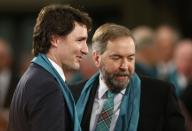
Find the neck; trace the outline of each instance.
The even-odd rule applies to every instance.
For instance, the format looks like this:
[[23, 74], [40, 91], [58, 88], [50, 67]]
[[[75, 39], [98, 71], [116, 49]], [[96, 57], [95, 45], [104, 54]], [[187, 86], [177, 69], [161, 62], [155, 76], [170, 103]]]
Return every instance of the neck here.
[[51, 51], [47, 53], [46, 56], [53, 61], [62, 68], [62, 66], [60, 62], [58, 60], [56, 56], [55, 54], [54, 56], [54, 52], [53, 54]]

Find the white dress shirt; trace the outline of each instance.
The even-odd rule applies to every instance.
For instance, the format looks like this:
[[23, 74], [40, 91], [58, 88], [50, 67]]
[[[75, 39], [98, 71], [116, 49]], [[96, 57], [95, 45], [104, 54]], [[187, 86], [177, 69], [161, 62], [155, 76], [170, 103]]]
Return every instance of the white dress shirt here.
[[[90, 127], [89, 131], [95, 131], [95, 130], [97, 123], [98, 118], [100, 113], [101, 113], [103, 106], [104, 102], [106, 101], [105, 92], [108, 91], [108, 88], [101, 76], [100, 74], [99, 81], [99, 86], [95, 97], [93, 106], [92, 111], [90, 125]], [[114, 98], [114, 110], [111, 123], [110, 128], [110, 130], [108, 131], [113, 131], [115, 127], [120, 110], [120, 105], [124, 94], [126, 89], [123, 89], [120, 93], [116, 94]]]
[[48, 59], [52, 65], [56, 70], [64, 81], [64, 83], [66, 79], [63, 71], [61, 67], [52, 60], [49, 58]]

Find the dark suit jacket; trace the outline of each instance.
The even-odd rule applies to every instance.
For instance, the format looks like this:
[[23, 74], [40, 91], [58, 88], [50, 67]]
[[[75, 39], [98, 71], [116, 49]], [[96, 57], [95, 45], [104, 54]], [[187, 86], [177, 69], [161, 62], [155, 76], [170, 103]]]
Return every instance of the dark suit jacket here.
[[[157, 80], [144, 77], [141, 77], [141, 93], [140, 110], [140, 114], [138, 127], [138, 131], [185, 131], [184, 124], [184, 119], [180, 112], [175, 94], [173, 93], [171, 85], [168, 83]], [[83, 131], [87, 131], [89, 130], [89, 126], [92, 109], [95, 95], [97, 90], [98, 84], [98, 79], [96, 83], [95, 81], [94, 87], [91, 91], [88, 102], [86, 105], [85, 114], [84, 112], [83, 119], [81, 125], [83, 129]], [[77, 100], [83, 87], [85, 83], [85, 82], [77, 84], [71, 86], [71, 90], [73, 94], [75, 99]]]
[[66, 104], [64, 100], [62, 92], [58, 86], [59, 86], [57, 82], [49, 72], [48, 72], [38, 65], [32, 63], [22, 77], [19, 82], [15, 91], [11, 105], [10, 112], [10, 118], [9, 122], [8, 131], [72, 131], [71, 127], [72, 122], [71, 122], [68, 109], [66, 108]]
[[182, 92], [180, 97], [182, 102], [187, 110], [191, 118], [192, 118], [192, 103], [191, 105], [192, 99], [192, 82], [190, 83], [189, 83], [183, 92]]

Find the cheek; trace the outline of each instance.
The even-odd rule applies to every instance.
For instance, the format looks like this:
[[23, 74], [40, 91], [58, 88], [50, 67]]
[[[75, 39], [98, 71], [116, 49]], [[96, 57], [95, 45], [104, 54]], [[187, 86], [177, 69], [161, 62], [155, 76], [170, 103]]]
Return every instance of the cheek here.
[[103, 68], [108, 72], [113, 72], [117, 70], [118, 70], [118, 65], [117, 64], [107, 60], [103, 60], [101, 61], [100, 61], [98, 65], [100, 67], [98, 68]]
[[129, 72], [134, 73], [135, 69], [135, 63], [130, 63], [128, 66], [128, 68]]
[[77, 47], [72, 47], [74, 48], [66, 49], [68, 53], [69, 54], [64, 53], [70, 58], [73, 58], [80, 55], [80, 49]]
[[119, 69], [120, 65], [116, 63], [110, 63], [112, 64], [108, 64], [106, 68], [107, 68], [108, 72], [112, 73], [117, 72], [121, 69], [120, 68]]
[[61, 53], [61, 57], [64, 57], [66, 59], [70, 58], [71, 54], [71, 50], [64, 49], [60, 51]]
[[60, 58], [63, 60], [60, 60], [64, 62], [62, 63], [69, 63], [74, 62], [75, 59], [74, 55], [75, 57], [74, 53], [75, 55], [74, 50], [66, 49], [62, 49], [64, 50], [61, 50]]

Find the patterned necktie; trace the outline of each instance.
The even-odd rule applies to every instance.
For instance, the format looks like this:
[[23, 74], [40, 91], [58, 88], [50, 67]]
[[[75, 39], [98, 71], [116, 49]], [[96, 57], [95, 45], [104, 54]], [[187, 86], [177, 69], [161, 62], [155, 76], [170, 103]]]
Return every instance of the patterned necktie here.
[[96, 129], [95, 131], [109, 131], [112, 118], [114, 106], [114, 96], [116, 95], [109, 91], [106, 92], [107, 98], [107, 99], [104, 103], [101, 113], [100, 112], [98, 120], [97, 122]]

